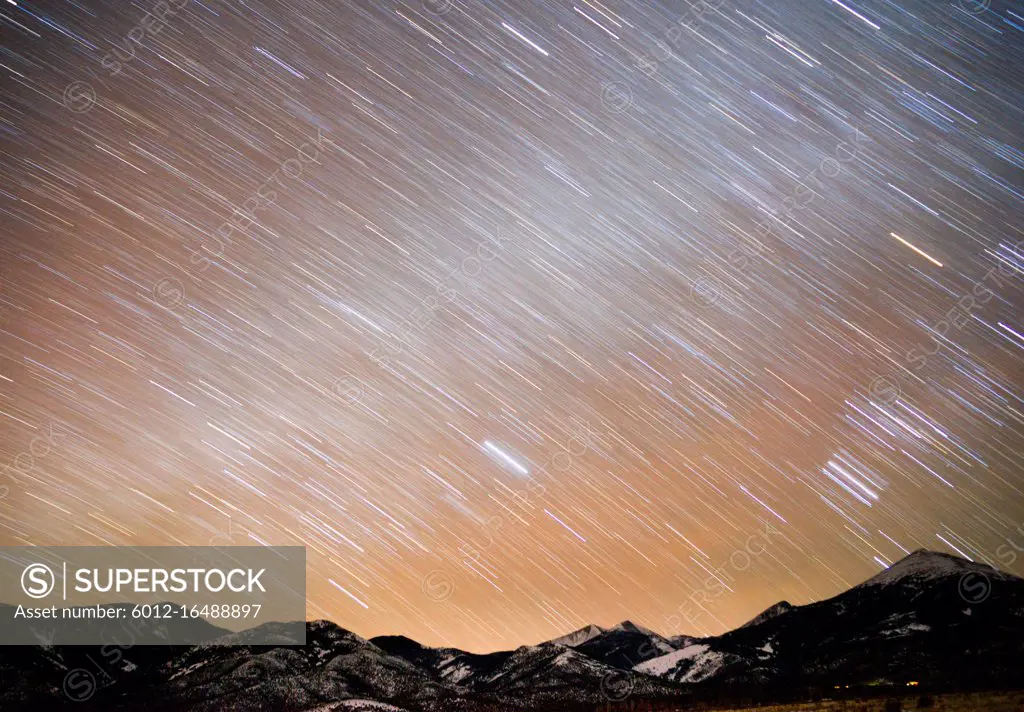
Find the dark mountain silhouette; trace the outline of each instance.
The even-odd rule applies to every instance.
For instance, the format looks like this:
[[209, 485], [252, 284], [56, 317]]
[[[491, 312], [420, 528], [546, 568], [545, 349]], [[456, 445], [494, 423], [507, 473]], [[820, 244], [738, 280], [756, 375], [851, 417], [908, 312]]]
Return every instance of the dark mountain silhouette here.
[[[490, 654], [475, 654], [452, 648], [430, 648], [403, 636], [381, 636], [368, 641], [325, 620], [307, 623], [307, 645], [245, 646], [252, 633], [234, 633], [217, 641], [238, 644], [124, 649], [103, 676], [95, 672], [108, 662], [93, 648], [0, 648], [0, 673], [8, 684], [0, 688], [0, 708], [7, 710], [133, 710], [191, 712], [214, 710], [271, 710], [286, 712], [341, 710], [491, 712], [495, 710], [598, 710], [629, 703], [650, 710], [707, 700], [790, 700], [847, 687], [878, 691], [901, 689], [913, 681], [921, 691], [1024, 690], [1024, 580], [953, 556], [921, 550], [911, 554], [869, 580], [830, 599], [800, 606], [779, 602], [739, 628], [719, 636], [667, 638], [628, 621], [607, 629], [592, 625], [548, 642]], [[72, 668], [93, 670], [98, 688], [87, 701], [70, 702], [62, 684]]]
[[741, 628], [751, 627], [788, 612], [795, 607], [787, 601], [782, 601], [773, 605], [766, 609], [757, 616], [741, 626]]

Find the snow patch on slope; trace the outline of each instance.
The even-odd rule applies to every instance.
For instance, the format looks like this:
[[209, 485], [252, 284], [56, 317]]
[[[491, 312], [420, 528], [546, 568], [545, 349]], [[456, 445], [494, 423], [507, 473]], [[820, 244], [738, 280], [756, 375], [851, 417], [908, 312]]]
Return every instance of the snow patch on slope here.
[[931, 630], [931, 627], [927, 625], [918, 623], [912, 623], [904, 627], [894, 629], [884, 630], [879, 633], [886, 638], [901, 637], [918, 632], [927, 632]]
[[724, 662], [724, 654], [710, 650], [709, 645], [695, 644], [637, 665], [632, 669], [636, 671], [681, 682], [698, 682], [711, 676], [721, 668]]
[[454, 662], [450, 659], [439, 665], [441, 679], [452, 684], [457, 684], [464, 680], [475, 672], [474, 668], [465, 661]]
[[336, 705], [332, 703], [329, 710], [370, 710], [374, 712], [406, 712], [403, 709], [392, 705], [372, 700], [360, 699], [343, 700]]

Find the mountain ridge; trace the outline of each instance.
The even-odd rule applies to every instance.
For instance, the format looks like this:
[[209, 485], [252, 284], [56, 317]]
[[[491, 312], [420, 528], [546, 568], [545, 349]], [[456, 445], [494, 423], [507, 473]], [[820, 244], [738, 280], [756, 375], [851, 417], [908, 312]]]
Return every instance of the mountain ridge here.
[[[591, 624], [547, 642], [483, 654], [446, 647], [432, 648], [405, 636], [362, 637], [324, 618], [306, 623], [307, 641], [303, 646], [198, 645], [190, 647], [126, 649], [117, 674], [99, 682], [94, 699], [71, 707], [78, 710], [133, 710], [145, 706], [148, 712], [203, 712], [223, 709], [310, 712], [355, 707], [403, 712], [566, 711], [592, 712], [628, 698], [642, 701], [646, 708], [700, 700], [783, 699], [816, 690], [819, 695], [838, 685], [902, 690], [911, 681], [928, 689], [1024, 689], [1024, 675], [1016, 661], [1024, 658], [1024, 579], [951, 555], [918, 550], [862, 583], [828, 599], [797, 606], [780, 601], [738, 628], [716, 636], [664, 636], [627, 620], [607, 628]], [[68, 669], [85, 668], [82, 649], [58, 648], [0, 649], [0, 673], [17, 683], [0, 690], [0, 708], [38, 711], [62, 706], [60, 678]], [[968, 573], [987, 586], [983, 599], [962, 586]], [[246, 632], [230, 634], [244, 642]]]
[[[911, 574], [926, 569], [921, 564], [929, 562], [938, 562], [949, 571], [965, 572], [980, 570], [987, 575], [1001, 580], [1010, 579], [1024, 580], [1016, 575], [993, 567], [987, 564], [975, 562], [955, 555], [919, 547], [910, 552], [887, 567], [845, 590], [823, 599], [797, 604], [782, 600], [768, 606], [748, 621], [717, 635], [724, 635], [735, 630], [751, 625], [767, 612], [782, 613], [787, 611], [828, 601], [843, 595], [849, 591], [863, 586], [884, 584], [897, 571]], [[615, 624], [604, 626], [594, 623], [588, 623], [577, 629], [551, 639], [543, 640], [533, 645], [549, 642], [575, 647], [601, 634], [631, 627], [667, 639], [676, 638], [699, 639], [703, 637], [685, 633], [658, 632], [627, 619]], [[585, 631], [592, 631], [589, 638], [571, 645], [563, 641], [572, 640], [572, 636], [583, 635]], [[950, 560], [967, 565], [958, 567], [944, 566]], [[374, 637], [405, 637], [400, 634], [382, 634]], [[474, 655], [487, 655], [503, 649], [486, 652], [474, 651]]]

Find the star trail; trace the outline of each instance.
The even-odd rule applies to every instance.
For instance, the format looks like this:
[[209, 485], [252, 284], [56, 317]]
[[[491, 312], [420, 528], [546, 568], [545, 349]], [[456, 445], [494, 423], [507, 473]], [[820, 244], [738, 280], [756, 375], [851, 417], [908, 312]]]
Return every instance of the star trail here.
[[[1024, 117], [1024, 6], [995, 0], [702, 0], [695, 3], [568, 0], [563, 2], [180, 0], [8, 0], [0, 9], [4, 181], [0, 193], [0, 545], [307, 545], [308, 618], [328, 618], [364, 636], [398, 632], [426, 643], [486, 651], [545, 640], [582, 626], [631, 620], [664, 634], [719, 634], [783, 599], [797, 604], [832, 596], [921, 547], [1017, 569], [996, 554], [1024, 521], [1024, 359], [1021, 129]], [[709, 597], [709, 576], [725, 585]]]

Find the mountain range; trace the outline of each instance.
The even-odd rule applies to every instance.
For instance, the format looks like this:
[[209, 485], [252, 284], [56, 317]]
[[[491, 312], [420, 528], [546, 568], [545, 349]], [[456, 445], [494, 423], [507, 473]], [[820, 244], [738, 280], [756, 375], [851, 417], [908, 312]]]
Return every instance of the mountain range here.
[[1024, 690], [1024, 579], [952, 555], [918, 550], [863, 583], [832, 598], [805, 605], [775, 604], [741, 627], [716, 637], [664, 636], [629, 621], [607, 628], [590, 625], [548, 642], [485, 654], [429, 647], [402, 636], [362, 638], [327, 621], [308, 622], [306, 646], [249, 646], [246, 632], [231, 634], [217, 645], [143, 646], [112, 650], [83, 647], [0, 647], [0, 710], [42, 710], [69, 707], [79, 710], [146, 710], [150, 712], [199, 712], [226, 710], [293, 712], [337, 712], [356, 709], [383, 712], [467, 712], [537, 710], [680, 709], [696, 701], [784, 701], [819, 696], [839, 688], [869, 691], [914, 687], [932, 691]]

